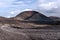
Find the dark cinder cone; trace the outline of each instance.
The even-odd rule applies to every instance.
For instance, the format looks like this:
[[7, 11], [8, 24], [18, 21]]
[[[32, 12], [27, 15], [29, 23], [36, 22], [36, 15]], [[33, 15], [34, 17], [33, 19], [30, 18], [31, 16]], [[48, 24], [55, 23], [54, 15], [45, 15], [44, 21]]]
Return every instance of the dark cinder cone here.
[[45, 22], [43, 21], [48, 22], [52, 22], [53, 20], [42, 14], [36, 11], [26, 11], [22, 12], [15, 17], [19, 20], [29, 21], [33, 21], [36, 22], [34, 21], [38, 22], [37, 21], [41, 22]]
[[14, 16], [14, 20], [19, 20], [17, 24], [18, 24], [17, 27], [20, 28], [32, 28], [43, 27], [50, 26], [48, 25], [44, 25], [47, 24], [52, 24], [54, 21], [48, 17], [36, 11], [24, 11], [22, 12], [15, 17]]

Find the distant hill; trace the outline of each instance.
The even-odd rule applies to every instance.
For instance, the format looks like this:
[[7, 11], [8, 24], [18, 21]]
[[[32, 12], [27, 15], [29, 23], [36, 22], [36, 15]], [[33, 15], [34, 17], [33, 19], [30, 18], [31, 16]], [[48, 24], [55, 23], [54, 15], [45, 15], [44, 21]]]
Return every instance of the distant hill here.
[[55, 21], [60, 21], [60, 17], [50, 16], [49, 18], [53, 19]]
[[2, 17], [0, 15], [0, 20], [4, 20], [8, 18]]
[[5, 23], [5, 22], [7, 19], [8, 18], [2, 17], [0, 15], [0, 23]]

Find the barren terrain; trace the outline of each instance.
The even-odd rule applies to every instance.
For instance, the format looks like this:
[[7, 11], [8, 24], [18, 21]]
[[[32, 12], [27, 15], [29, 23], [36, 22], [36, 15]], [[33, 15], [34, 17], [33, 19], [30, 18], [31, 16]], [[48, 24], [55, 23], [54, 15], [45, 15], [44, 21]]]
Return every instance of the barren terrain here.
[[0, 28], [0, 40], [56, 40], [60, 39], [60, 29], [56, 30], [58, 29], [20, 29], [8, 27], [3, 26], [1, 27]]

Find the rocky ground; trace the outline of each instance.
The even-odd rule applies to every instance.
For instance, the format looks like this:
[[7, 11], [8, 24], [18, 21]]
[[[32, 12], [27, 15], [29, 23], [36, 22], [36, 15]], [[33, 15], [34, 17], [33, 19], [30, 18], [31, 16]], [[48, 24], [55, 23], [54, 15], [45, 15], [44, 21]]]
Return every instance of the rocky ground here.
[[0, 40], [30, 40], [28, 36], [24, 33], [22, 32], [18, 32], [20, 31], [13, 29], [8, 28], [10, 27], [4, 28], [6, 27], [1, 27], [0, 30]]
[[58, 29], [18, 29], [9, 27], [1, 26], [0, 29], [0, 40], [60, 40], [60, 29], [56, 30]]

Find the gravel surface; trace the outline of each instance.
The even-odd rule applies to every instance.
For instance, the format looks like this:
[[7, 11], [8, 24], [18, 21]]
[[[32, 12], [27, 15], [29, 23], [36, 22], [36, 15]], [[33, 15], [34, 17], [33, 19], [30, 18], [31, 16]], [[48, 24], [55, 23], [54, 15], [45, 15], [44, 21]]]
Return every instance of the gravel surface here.
[[2, 27], [4, 26], [0, 27], [0, 40], [30, 40], [30, 39], [25, 33], [14, 30], [16, 29], [11, 29], [8, 27]]
[[56, 40], [60, 39], [60, 29], [56, 30], [54, 29], [18, 29], [9, 27], [5, 27], [3, 26], [1, 27], [0, 28], [0, 40]]

